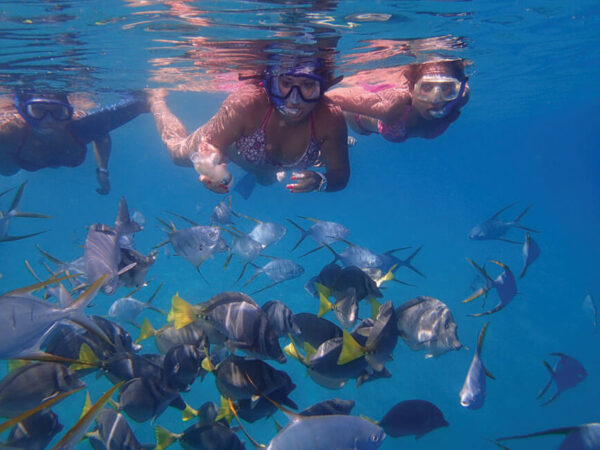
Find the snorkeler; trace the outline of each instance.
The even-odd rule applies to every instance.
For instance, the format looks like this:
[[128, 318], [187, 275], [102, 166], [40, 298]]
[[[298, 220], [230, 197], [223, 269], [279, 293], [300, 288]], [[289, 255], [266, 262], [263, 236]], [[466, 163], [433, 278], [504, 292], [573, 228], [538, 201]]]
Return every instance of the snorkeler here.
[[[395, 72], [394, 82], [387, 81], [385, 85], [372, 85], [361, 82], [358, 86], [338, 88], [328, 93], [329, 97], [343, 109], [348, 124], [357, 134], [366, 135], [374, 133], [380, 134], [384, 139], [393, 142], [403, 142], [411, 137], [434, 138], [440, 135], [459, 117], [461, 108], [469, 101], [469, 89], [464, 71], [465, 60], [437, 60], [418, 64], [410, 64]], [[362, 73], [361, 80], [369, 80]]]
[[109, 132], [132, 120], [140, 114], [148, 111], [146, 94], [129, 96], [118, 104], [88, 113], [82, 109], [74, 107], [65, 93], [39, 93], [17, 92], [11, 100], [4, 98], [0, 104], [0, 175], [10, 176], [22, 169], [28, 171], [35, 171], [46, 168], [73, 167], [81, 165], [85, 159], [88, 143], [92, 142], [97, 165], [96, 176], [99, 184], [98, 193], [104, 195], [110, 192], [108, 164], [111, 148], [111, 141]]
[[[200, 181], [209, 189], [218, 193], [227, 193], [233, 180], [225, 165], [232, 161], [254, 176], [259, 184], [266, 185], [282, 180], [290, 171], [292, 183], [285, 185], [290, 192], [301, 193], [316, 191], [336, 192], [346, 186], [350, 175], [347, 140], [347, 128], [341, 108], [324, 96], [325, 91], [341, 79], [334, 79], [321, 58], [281, 57], [261, 75], [260, 83], [255, 81], [243, 86], [228, 96], [217, 113], [204, 125], [188, 136], [184, 126], [169, 110], [164, 99], [166, 91], [156, 89], [150, 96], [150, 107], [157, 123], [157, 127], [173, 161], [182, 166], [193, 166], [200, 175]], [[309, 169], [323, 165], [324, 172]]]

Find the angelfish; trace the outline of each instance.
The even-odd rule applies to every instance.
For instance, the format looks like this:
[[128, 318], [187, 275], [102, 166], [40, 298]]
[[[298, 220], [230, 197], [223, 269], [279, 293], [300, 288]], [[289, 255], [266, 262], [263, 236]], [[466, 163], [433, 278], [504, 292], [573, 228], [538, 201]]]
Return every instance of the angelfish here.
[[476, 351], [468, 371], [467, 375], [460, 393], [460, 402], [462, 406], [471, 409], [478, 409], [482, 407], [484, 403], [486, 391], [486, 376], [495, 379], [485, 367], [481, 359], [481, 352], [484, 338], [489, 322], [487, 322], [483, 327], [479, 335]]

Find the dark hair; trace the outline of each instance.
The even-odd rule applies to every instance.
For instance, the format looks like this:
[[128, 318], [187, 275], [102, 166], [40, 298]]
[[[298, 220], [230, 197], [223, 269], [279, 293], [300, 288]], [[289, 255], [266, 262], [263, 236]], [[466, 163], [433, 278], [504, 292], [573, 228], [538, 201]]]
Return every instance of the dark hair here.
[[42, 99], [53, 100], [61, 102], [70, 105], [67, 95], [65, 93], [56, 91], [52, 92], [41, 92], [23, 91], [19, 91], [15, 93], [15, 98], [21, 103], [35, 98]]
[[454, 77], [460, 81], [462, 81], [466, 78], [464, 70], [466, 65], [465, 59], [457, 59], [455, 60], [442, 60], [411, 64], [409, 66], [408, 78], [411, 84], [411, 88], [415, 86], [413, 85], [423, 76], [427, 74], [443, 74]]

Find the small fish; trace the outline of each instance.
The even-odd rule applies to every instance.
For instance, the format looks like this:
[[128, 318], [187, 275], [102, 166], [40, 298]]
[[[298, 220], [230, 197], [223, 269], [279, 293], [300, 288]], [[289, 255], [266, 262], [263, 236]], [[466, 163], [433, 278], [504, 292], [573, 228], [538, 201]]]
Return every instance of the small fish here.
[[238, 282], [242, 277], [249, 263], [255, 260], [261, 253], [264, 247], [248, 235], [243, 232], [236, 230], [234, 234], [234, 239], [229, 247], [229, 253], [223, 268], [227, 268], [233, 255], [237, 255], [243, 264], [241, 272], [234, 284]]
[[277, 258], [271, 261], [270, 261], [262, 267], [251, 264], [257, 269], [255, 273], [243, 286], [246, 286], [262, 273], [263, 273], [274, 282], [252, 293], [251, 295], [261, 292], [282, 282], [299, 277], [304, 273], [304, 268], [300, 265], [291, 260], [285, 259]]
[[294, 340], [302, 346], [307, 343], [314, 348], [318, 348], [323, 342], [333, 338], [341, 338], [343, 335], [343, 330], [334, 323], [326, 319], [321, 318], [314, 314], [310, 313], [298, 313], [293, 316], [294, 321], [300, 329], [300, 335], [294, 336]]
[[9, 448], [33, 450], [44, 450], [52, 440], [64, 427], [58, 422], [58, 416], [50, 410], [46, 410], [35, 414], [18, 423], [11, 431], [5, 444]]
[[127, 322], [135, 324], [138, 316], [143, 310], [148, 309], [166, 315], [165, 312], [151, 305], [152, 300], [155, 298], [162, 286], [162, 282], [147, 301], [143, 302], [129, 296], [120, 298], [111, 305], [108, 312], [109, 317], [116, 319], [122, 322]]
[[589, 423], [581, 425], [550, 429], [538, 432], [528, 434], [505, 437], [497, 438], [496, 441], [510, 440], [515, 439], [522, 439], [543, 436], [562, 434], [566, 436], [559, 447], [559, 450], [597, 450], [600, 446], [600, 423]]
[[598, 323], [598, 313], [594, 299], [592, 295], [588, 292], [584, 298], [582, 305], [582, 308], [584, 312], [590, 319], [594, 328], [597, 329]]
[[529, 205], [513, 222], [507, 222], [499, 219], [499, 215], [503, 212], [516, 204], [516, 202], [501, 209], [492, 216], [483, 222], [475, 226], [469, 233], [468, 237], [472, 240], [500, 240], [506, 242], [513, 243], [521, 245], [522, 243], [507, 239], [503, 237], [511, 228], [517, 228], [531, 232], [539, 232], [530, 228], [523, 226], [519, 222], [530, 209], [533, 205]]
[[[17, 217], [28, 218], [50, 218], [51, 216], [35, 213], [23, 212], [17, 210], [20, 201], [27, 181], [24, 181], [19, 187], [7, 211], [0, 211], [0, 242], [5, 242], [23, 239], [35, 236], [45, 232], [43, 231], [25, 235], [15, 236], [9, 236], [9, 227], [12, 219]], [[13, 190], [11, 189], [1, 192], [0, 195], [1, 196]]]
[[355, 404], [355, 400], [347, 400], [336, 398], [331, 399], [319, 402], [301, 411], [297, 414], [304, 416], [311, 416], [334, 415], [332, 414], [341, 415], [349, 415]]
[[528, 268], [539, 256], [541, 252], [539, 247], [528, 232], [525, 237], [525, 241], [522, 249], [523, 263], [523, 268], [519, 277], [519, 278], [523, 278]]
[[282, 225], [275, 223], [258, 221], [257, 225], [247, 234], [265, 248], [280, 241], [287, 232], [287, 228]]
[[78, 378], [75, 374], [64, 365], [50, 362], [42, 362], [25, 365], [10, 372], [0, 381], [0, 417], [15, 417], [47, 400], [51, 399], [67, 392], [85, 387], [85, 383]]
[[157, 439], [156, 450], [162, 450], [167, 448], [175, 442], [179, 442], [182, 448], [187, 449], [215, 449], [240, 450], [244, 450], [245, 446], [232, 429], [220, 422], [214, 422], [210, 423], [197, 423], [187, 428], [181, 433], [173, 433], [163, 427], [155, 426], [155, 432]]
[[301, 231], [301, 236], [297, 243], [293, 246], [292, 251], [296, 249], [305, 238], [309, 237], [315, 241], [319, 246], [303, 255], [304, 256], [317, 250], [323, 247], [324, 244], [331, 244], [335, 241], [345, 239], [351, 231], [339, 223], [327, 221], [306, 217], [300, 217], [315, 223], [307, 230], [303, 229], [302, 227], [290, 219], [285, 219]]
[[296, 324], [293, 313], [289, 307], [280, 301], [276, 300], [272, 300], [263, 304], [261, 308], [265, 313], [272, 328], [276, 332], [278, 336], [287, 336], [288, 334], [297, 335], [301, 333], [300, 327]]
[[125, 450], [123, 449], [136, 450], [153, 449], [155, 445], [144, 445], [139, 442], [124, 416], [111, 408], [103, 408], [98, 414], [95, 419], [96, 425], [91, 432], [86, 433], [86, 437], [94, 450]]
[[467, 303], [485, 294], [492, 289], [496, 289], [499, 298], [499, 302], [493, 309], [481, 313], [471, 314], [472, 317], [478, 317], [495, 313], [502, 309], [511, 302], [518, 292], [516, 284], [516, 280], [510, 268], [506, 264], [492, 260], [490, 261], [500, 266], [504, 270], [497, 278], [493, 279], [489, 276], [485, 270], [479, 266], [473, 261], [467, 258], [468, 262], [476, 268], [486, 279], [486, 285], [474, 293], [469, 297], [461, 302]]
[[[365, 247], [348, 243], [348, 246], [341, 252], [337, 255], [333, 252], [337, 260], [341, 261], [343, 265], [347, 267], [354, 266], [364, 269], [371, 268], [377, 268], [382, 266], [384, 262], [383, 258], [380, 255]], [[331, 247], [327, 247], [331, 250]]]
[[447, 305], [435, 298], [424, 296], [420, 296], [406, 302], [396, 309], [398, 333], [412, 350], [428, 350], [426, 357], [437, 357], [452, 350], [458, 350], [463, 347], [457, 336], [457, 326], [452, 314]]
[[546, 393], [553, 381], [556, 385], [557, 389], [555, 394], [540, 406], [545, 406], [557, 398], [560, 394], [566, 390], [574, 387], [583, 381], [587, 376], [587, 372], [580, 362], [574, 358], [562, 353], [550, 353], [561, 358], [552, 368], [546, 361], [542, 361], [550, 374], [550, 378], [548, 382], [538, 394], [537, 399], [541, 398]]
[[473, 358], [462, 388], [460, 392], [460, 402], [462, 406], [471, 409], [478, 409], [482, 407], [484, 403], [486, 391], [486, 376], [492, 379], [496, 379], [488, 372], [481, 359], [481, 351], [489, 321], [483, 327], [479, 335], [476, 352]]
[[423, 400], [407, 400], [398, 403], [391, 408], [378, 423], [383, 429], [387, 435], [395, 438], [410, 435], [415, 435], [415, 439], [419, 439], [428, 433], [438, 428], [449, 426], [441, 410], [433, 403]]
[[210, 217], [210, 221], [211, 225], [224, 225], [233, 223], [232, 216], [238, 217], [238, 214], [232, 209], [231, 202], [232, 197], [230, 196], [226, 198], [223, 198], [219, 204], [214, 208], [212, 213]]

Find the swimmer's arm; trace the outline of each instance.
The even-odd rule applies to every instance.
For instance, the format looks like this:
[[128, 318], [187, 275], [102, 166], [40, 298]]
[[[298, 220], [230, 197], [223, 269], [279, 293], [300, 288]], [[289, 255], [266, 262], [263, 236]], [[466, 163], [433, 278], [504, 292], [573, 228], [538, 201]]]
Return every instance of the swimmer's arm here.
[[104, 195], [108, 194], [110, 191], [110, 187], [108, 165], [108, 161], [110, 156], [111, 146], [111, 139], [109, 134], [107, 134], [102, 138], [94, 141], [93, 146], [94, 154], [97, 166], [96, 172], [96, 176], [99, 186], [96, 190], [99, 194]]
[[327, 138], [323, 143], [321, 147], [321, 157], [326, 168], [327, 187], [325, 191], [330, 192], [338, 191], [345, 188], [350, 178], [350, 168], [348, 152], [347, 135], [347, 129], [343, 114], [337, 107], [332, 118], [327, 123], [329, 133]]
[[356, 87], [350, 88], [340, 88], [332, 90], [326, 94], [333, 102], [341, 107], [343, 111], [348, 112], [355, 113], [371, 117], [387, 122], [392, 122], [403, 114], [406, 105], [410, 104], [410, 96], [406, 91], [398, 89], [389, 89], [376, 93], [366, 91], [362, 88]]

